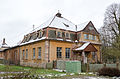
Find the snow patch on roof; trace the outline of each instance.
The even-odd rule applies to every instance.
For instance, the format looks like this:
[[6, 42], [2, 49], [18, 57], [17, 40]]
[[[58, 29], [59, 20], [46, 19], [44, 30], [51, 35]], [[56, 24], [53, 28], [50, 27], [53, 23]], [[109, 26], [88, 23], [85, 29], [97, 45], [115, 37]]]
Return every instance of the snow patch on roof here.
[[87, 21], [83, 23], [77, 25], [77, 31], [79, 31], [83, 30], [90, 21]]
[[88, 42], [84, 43], [81, 47], [74, 49], [77, 50], [84, 50], [90, 43], [91, 42]]
[[46, 39], [46, 37], [41, 37], [43, 38], [38, 38], [35, 40], [31, 40], [28, 42], [22, 43], [19, 45], [23, 45], [31, 43], [42, 40]]
[[62, 29], [73, 31], [76, 31], [76, 27], [75, 24], [74, 24], [70, 21], [66, 19], [63, 17], [59, 17], [55, 15], [56, 16], [53, 16], [45, 22], [35, 29], [36, 31], [46, 27], [52, 27]]

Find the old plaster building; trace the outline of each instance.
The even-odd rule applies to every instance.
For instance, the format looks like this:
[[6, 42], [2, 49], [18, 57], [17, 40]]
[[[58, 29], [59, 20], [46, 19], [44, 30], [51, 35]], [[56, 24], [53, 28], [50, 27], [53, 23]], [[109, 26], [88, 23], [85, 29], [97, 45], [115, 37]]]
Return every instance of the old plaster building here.
[[73, 23], [62, 16], [61, 13], [57, 13], [57, 14], [49, 19], [31, 32], [25, 35], [24, 38], [20, 44], [10, 48], [4, 50], [4, 58], [16, 64], [18, 64], [28, 66], [33, 66], [44, 67], [46, 63], [51, 62], [52, 62], [55, 60], [79, 60], [83, 62], [83, 63], [92, 62], [97, 62], [101, 60], [100, 47], [101, 44], [98, 31], [96, 29], [91, 21], [87, 22], [77, 25], [73, 24]]

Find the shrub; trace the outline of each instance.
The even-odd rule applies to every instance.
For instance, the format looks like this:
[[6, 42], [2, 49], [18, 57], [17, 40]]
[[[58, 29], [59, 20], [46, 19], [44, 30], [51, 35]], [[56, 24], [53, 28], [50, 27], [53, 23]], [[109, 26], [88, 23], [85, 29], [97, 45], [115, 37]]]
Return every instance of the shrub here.
[[116, 68], [103, 67], [105, 68], [101, 68], [98, 72], [99, 75], [102, 76], [108, 76], [112, 77], [115, 76], [119, 77], [120, 75], [120, 70]]

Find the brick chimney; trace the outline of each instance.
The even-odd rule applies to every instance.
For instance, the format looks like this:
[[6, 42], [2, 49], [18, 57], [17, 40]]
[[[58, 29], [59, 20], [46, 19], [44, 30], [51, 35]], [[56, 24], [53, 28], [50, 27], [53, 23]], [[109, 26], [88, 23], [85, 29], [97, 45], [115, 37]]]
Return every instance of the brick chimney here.
[[5, 42], [5, 38], [3, 38], [3, 42], [2, 45], [3, 45], [7, 44]]

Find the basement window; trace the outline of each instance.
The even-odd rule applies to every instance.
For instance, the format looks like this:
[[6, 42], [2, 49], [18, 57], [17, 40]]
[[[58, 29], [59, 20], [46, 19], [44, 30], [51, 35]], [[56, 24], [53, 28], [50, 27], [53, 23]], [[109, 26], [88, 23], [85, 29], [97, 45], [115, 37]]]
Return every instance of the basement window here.
[[62, 58], [62, 47], [57, 47], [57, 58]]

